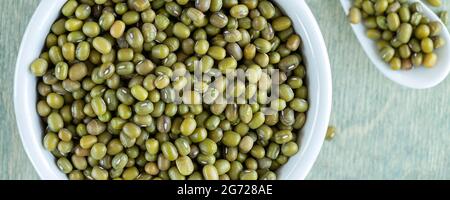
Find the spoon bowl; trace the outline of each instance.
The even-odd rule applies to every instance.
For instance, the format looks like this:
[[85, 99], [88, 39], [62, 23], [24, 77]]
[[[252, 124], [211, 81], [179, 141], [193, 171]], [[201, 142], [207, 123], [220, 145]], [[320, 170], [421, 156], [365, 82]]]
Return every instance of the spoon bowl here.
[[[398, 71], [392, 70], [388, 64], [380, 57], [375, 41], [366, 36], [366, 29], [362, 23], [353, 25], [352, 28], [360, 43], [367, 55], [380, 72], [388, 78], [397, 83], [404, 86], [415, 89], [425, 89], [435, 87], [447, 77], [450, 71], [450, 35], [447, 28], [442, 29], [441, 37], [443, 37], [446, 42], [445, 46], [435, 51], [438, 57], [438, 63], [432, 68], [426, 68], [422, 66], [413, 68], [412, 70], [402, 70]], [[423, 7], [423, 14], [431, 19], [431, 21], [439, 21], [442, 27], [446, 27], [441, 21], [437, 15], [419, 0], [412, 0], [409, 2], [419, 2]], [[352, 6], [352, 0], [339, 0], [346, 13], [348, 16], [349, 10]]]

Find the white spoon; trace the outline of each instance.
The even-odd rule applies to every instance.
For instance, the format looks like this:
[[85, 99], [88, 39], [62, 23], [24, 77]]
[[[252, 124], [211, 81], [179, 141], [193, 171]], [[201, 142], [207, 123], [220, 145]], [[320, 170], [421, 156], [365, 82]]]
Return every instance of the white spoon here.
[[[398, 84], [411, 88], [420, 89], [432, 88], [440, 83], [446, 78], [450, 71], [450, 35], [445, 25], [441, 21], [437, 15], [419, 0], [411, 0], [411, 2], [419, 2], [423, 7], [423, 14], [431, 19], [431, 21], [439, 21], [443, 27], [441, 35], [446, 42], [446, 45], [435, 52], [438, 56], [438, 62], [433, 68], [415, 67], [414, 69], [406, 71], [404, 70], [396, 71], [391, 69], [389, 65], [381, 59], [375, 42], [366, 36], [366, 29], [362, 23], [354, 25], [352, 25], [353, 30], [367, 55], [378, 69], [380, 71], [387, 77]], [[352, 5], [353, 0], [340, 0], [341, 4], [344, 9], [347, 15]]]

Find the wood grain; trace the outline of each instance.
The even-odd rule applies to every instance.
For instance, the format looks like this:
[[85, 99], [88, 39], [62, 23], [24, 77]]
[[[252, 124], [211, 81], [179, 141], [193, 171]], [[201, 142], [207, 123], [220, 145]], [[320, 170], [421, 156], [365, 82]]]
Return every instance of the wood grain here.
[[[338, 0], [307, 0], [319, 23], [328, 47], [333, 73], [333, 106], [332, 123], [339, 129], [336, 138], [330, 142], [325, 142], [320, 156], [308, 178], [313, 179], [450, 179], [450, 136], [450, 79], [433, 89], [420, 91], [403, 88], [384, 78], [369, 61], [350, 29]], [[0, 75], [0, 161], [0, 179], [39, 179], [23, 149], [15, 123], [12, 95], [13, 91], [13, 78], [17, 53], [23, 33], [32, 14], [39, 1], [35, 0], [0, 0], [0, 67], [2, 71]], [[448, 11], [450, 2], [446, 1], [445, 5]]]
[[39, 1], [35, 0], [2, 0], [0, 3], [0, 28], [1, 32], [0, 37], [0, 66], [2, 71], [0, 74], [0, 128], [0, 161], [0, 179], [37, 179], [39, 178], [34, 170], [23, 149], [16, 126], [13, 105], [13, 80], [17, 53], [20, 45], [22, 35], [33, 12]]
[[[450, 80], [448, 79], [435, 88], [421, 91], [411, 90], [398, 85], [387, 79], [374, 67], [364, 53], [352, 32], [338, 0], [327, 0], [323, 1], [307, 0], [311, 7], [320, 25], [327, 44], [332, 66], [333, 78], [333, 110], [331, 123], [337, 126], [338, 133], [334, 141], [325, 142], [318, 160], [308, 178], [313, 179], [450, 179], [450, 136]], [[445, 1], [445, 9], [449, 10], [450, 2]]]

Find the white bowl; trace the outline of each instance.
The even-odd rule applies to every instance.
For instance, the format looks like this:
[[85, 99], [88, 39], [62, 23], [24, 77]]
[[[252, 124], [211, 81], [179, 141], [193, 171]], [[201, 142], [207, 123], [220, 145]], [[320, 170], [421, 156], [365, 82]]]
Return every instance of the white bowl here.
[[[277, 4], [291, 17], [296, 31], [303, 39], [304, 56], [306, 60], [309, 94], [310, 109], [307, 114], [307, 120], [299, 138], [300, 148], [299, 153], [290, 159], [288, 163], [279, 170], [279, 179], [304, 179], [313, 165], [319, 153], [325, 137], [331, 111], [332, 93], [332, 84], [329, 60], [325, 44], [319, 27], [307, 4], [302, 0], [276, 0]], [[27, 154], [41, 179], [67, 179], [66, 175], [60, 172], [56, 165], [53, 155], [42, 146], [43, 128], [36, 110], [37, 94], [36, 90], [37, 80], [29, 71], [29, 66], [32, 61], [39, 56], [48, 33], [52, 24], [59, 15], [59, 11], [66, 0], [42, 0], [34, 14], [23, 37], [16, 64], [14, 92], [14, 98], [16, 118], [22, 142]]]

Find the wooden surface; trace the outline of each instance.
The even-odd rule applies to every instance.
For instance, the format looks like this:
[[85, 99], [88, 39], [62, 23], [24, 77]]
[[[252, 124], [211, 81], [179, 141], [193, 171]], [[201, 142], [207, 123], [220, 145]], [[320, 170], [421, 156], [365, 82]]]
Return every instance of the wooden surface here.
[[[347, 22], [338, 0], [307, 0], [318, 20], [328, 46], [333, 72], [333, 110], [331, 123], [337, 126], [338, 132], [334, 141], [325, 142], [321, 153], [308, 179], [450, 179], [450, 78], [434, 89], [420, 91], [412, 90], [401, 87], [383, 77], [370, 62], [361, 49]], [[22, 35], [39, 0], [1, 0], [0, 5], [0, 79], [0, 161], [0, 179], [39, 179], [24, 151], [16, 128], [12, 98], [15, 61]], [[450, 2], [446, 1], [446, 9], [450, 8]]]

